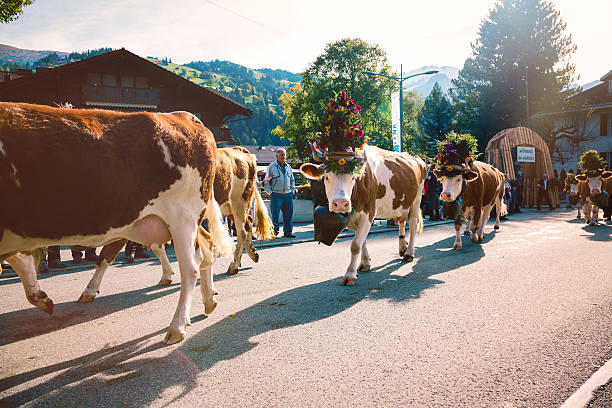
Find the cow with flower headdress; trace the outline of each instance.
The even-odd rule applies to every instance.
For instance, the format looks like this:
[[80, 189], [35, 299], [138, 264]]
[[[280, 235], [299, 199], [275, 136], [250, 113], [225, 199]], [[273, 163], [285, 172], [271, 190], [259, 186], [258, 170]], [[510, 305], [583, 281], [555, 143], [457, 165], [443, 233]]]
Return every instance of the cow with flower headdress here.
[[439, 198], [444, 202], [444, 212], [446, 218], [454, 219], [456, 239], [452, 249], [462, 249], [460, 231], [462, 224], [462, 218], [466, 220], [471, 231], [471, 238], [473, 242], [482, 242], [484, 235], [484, 226], [494, 205], [498, 211], [494, 228], [499, 229], [500, 217], [507, 214], [506, 206], [503, 202], [505, 176], [498, 169], [486, 163], [475, 160], [477, 141], [472, 135], [452, 133], [447, 135], [445, 140], [438, 143], [438, 154], [433, 172], [442, 184], [442, 191]]
[[608, 194], [604, 188], [604, 184], [612, 177], [612, 172], [605, 170], [605, 161], [601, 158], [596, 150], [588, 150], [581, 155], [579, 165], [584, 173], [576, 175], [576, 179], [580, 181], [578, 188], [582, 201], [583, 212], [585, 216], [585, 222], [590, 225], [599, 225], [598, 216], [600, 208], [605, 210], [609, 208]]
[[[323, 180], [329, 205], [316, 207], [314, 215], [315, 239], [330, 246], [340, 232], [346, 227], [356, 232], [351, 245], [351, 260], [342, 281], [343, 286], [356, 284], [358, 271], [368, 271], [372, 263], [365, 242], [374, 218], [395, 219], [399, 226], [399, 255], [406, 261], [414, 260], [415, 235], [422, 230], [423, 221], [420, 209], [421, 194], [426, 176], [426, 166], [423, 160], [405, 153], [397, 153], [366, 145], [364, 133], [360, 126], [360, 107], [342, 91], [331, 100], [325, 109], [322, 129], [313, 140], [323, 153], [317, 158], [322, 164], [303, 164], [300, 170], [308, 179]], [[405, 221], [409, 221], [410, 242], [406, 242]]]

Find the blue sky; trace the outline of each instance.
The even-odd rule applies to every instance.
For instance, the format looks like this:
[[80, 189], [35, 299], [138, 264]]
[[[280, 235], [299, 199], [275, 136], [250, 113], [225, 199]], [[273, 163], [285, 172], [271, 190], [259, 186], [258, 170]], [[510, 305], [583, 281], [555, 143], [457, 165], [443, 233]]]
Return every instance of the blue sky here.
[[[17, 21], [0, 25], [0, 42], [21, 48], [42, 50], [79, 51], [107, 46], [114, 48], [123, 47], [142, 56], [170, 57], [175, 62], [216, 59], [227, 60], [253, 68], [278, 68], [300, 73], [322, 53], [326, 44], [347, 37], [358, 37], [382, 47], [387, 53], [390, 62], [396, 71], [402, 63], [405, 71], [428, 65], [461, 67], [471, 51], [470, 43], [476, 39], [478, 27], [496, 0], [367, 1], [309, 0], [305, 1], [281, 0], [182, 0], [173, 2], [165, 0], [109, 0], [105, 1], [69, 0], [35, 0]], [[598, 79], [612, 68], [612, 54], [609, 50], [610, 17], [612, 13], [612, 1], [596, 0], [583, 1], [569, 0], [555, 0], [555, 5], [560, 12], [578, 49], [572, 60], [576, 65], [581, 84]]]

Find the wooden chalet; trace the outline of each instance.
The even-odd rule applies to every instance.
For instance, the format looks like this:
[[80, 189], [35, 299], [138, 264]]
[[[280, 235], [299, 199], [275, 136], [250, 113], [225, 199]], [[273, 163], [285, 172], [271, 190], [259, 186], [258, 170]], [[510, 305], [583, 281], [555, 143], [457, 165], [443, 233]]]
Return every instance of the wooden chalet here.
[[122, 48], [114, 51], [54, 68], [38, 68], [35, 73], [21, 71], [19, 78], [2, 78], [6, 80], [0, 83], [0, 101], [23, 102], [56, 106], [68, 104], [75, 108], [94, 108], [127, 111], [153, 111], [158, 112], [187, 111], [196, 115], [213, 133], [218, 144], [232, 143], [230, 129], [222, 126], [230, 122], [250, 118], [252, 114], [251, 110], [221, 94], [208, 88], [202, 87]]

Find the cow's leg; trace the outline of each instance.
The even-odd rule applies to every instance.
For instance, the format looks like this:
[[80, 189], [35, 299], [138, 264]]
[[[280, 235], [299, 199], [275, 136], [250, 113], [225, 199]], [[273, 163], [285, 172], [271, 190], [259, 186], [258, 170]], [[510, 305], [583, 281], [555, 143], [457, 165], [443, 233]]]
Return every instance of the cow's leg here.
[[579, 202], [577, 205], [577, 214], [576, 218], [579, 219], [581, 218], [581, 205]]
[[232, 263], [230, 264], [226, 273], [229, 275], [233, 275], [237, 273], [239, 268], [241, 264], [241, 260], [244, 246], [246, 241], [247, 234], [245, 228], [245, 214], [240, 212], [234, 214], [234, 224], [236, 229], [237, 237], [237, 244], [235, 249], [234, 256]]
[[478, 231], [480, 227], [481, 220], [484, 218], [486, 221], [486, 217], [483, 214], [483, 208], [480, 206], [475, 206], [473, 212], [473, 220], [471, 226], [471, 238], [472, 242], [480, 242], [481, 240], [478, 235]]
[[199, 270], [199, 266], [202, 262], [202, 251], [199, 244], [195, 245], [197, 237], [198, 223], [196, 220], [184, 220], [178, 225], [171, 225], [170, 230], [174, 243], [175, 252], [179, 264], [181, 289], [176, 311], [164, 340], [165, 344], [173, 344], [182, 341], [185, 335], [185, 327], [189, 323], [190, 309], [195, 285]]
[[398, 220], [399, 238], [399, 256], [402, 257], [406, 254], [406, 251], [408, 246], [405, 237], [405, 226], [406, 222], [401, 220], [399, 222]]
[[[469, 235], [471, 234], [470, 229], [471, 231], [472, 220], [473, 219], [470, 218], [466, 219], [466, 224], [465, 229], [463, 233], [463, 235]], [[460, 249], [462, 248], [457, 248]]]
[[482, 241], [484, 237], [484, 226], [488, 220], [490, 216], [490, 213], [492, 209], [492, 205], [486, 205], [485, 207], [484, 205], [483, 213], [480, 219], [478, 230], [478, 242], [482, 242]]
[[127, 239], [120, 239], [104, 246], [101, 251], [96, 264], [96, 269], [94, 274], [87, 286], [77, 301], [81, 303], [92, 302], [99, 292], [100, 285], [106, 270], [127, 242]]
[[583, 207], [583, 213], [585, 218], [585, 222], [586, 224], [590, 224], [591, 222], [591, 205], [590, 200], [586, 199], [584, 204]]
[[367, 249], [367, 241], [368, 240], [364, 241], [361, 250], [361, 262], [358, 268], [358, 271], [368, 272], [371, 268], [371, 258]]
[[[458, 250], [462, 249], [461, 232], [462, 221], [460, 216], [457, 216], [457, 217], [454, 222], [454, 225], [456, 234], [456, 238], [453, 247], [454, 250]], [[466, 224], [470, 222], [466, 220]], [[467, 224], [466, 227], [466, 231], [468, 231], [467, 226]]]
[[592, 205], [591, 211], [591, 220], [590, 225], [598, 225], [599, 223], [598, 219], [599, 207], [595, 205]]
[[7, 258], [6, 260], [14, 269], [17, 273], [21, 281], [25, 291], [27, 300], [39, 309], [49, 314], [53, 314], [54, 308], [53, 301], [48, 297], [44, 291], [40, 290], [36, 274], [36, 268], [34, 258], [29, 252], [19, 252]]
[[496, 215], [496, 221], [494, 227], [495, 230], [498, 230], [500, 227], [500, 217], [505, 215], [507, 214], [503, 214], [504, 210], [507, 212], [508, 210], [503, 203], [503, 202], [502, 198], [498, 197], [497, 197], [495, 201]]
[[245, 223], [246, 237], [246, 249], [247, 253], [252, 260], [256, 263], [259, 261], [259, 255], [253, 245], [253, 218], [249, 215]]
[[423, 227], [423, 223], [422, 214], [420, 208], [420, 199], [417, 198], [413, 204], [410, 211], [409, 220], [409, 233], [410, 235], [408, 245], [406, 252], [403, 257], [403, 261], [410, 262], [414, 259], [415, 251], [415, 242], [416, 234], [421, 232]]
[[217, 293], [213, 282], [212, 265], [214, 261], [213, 250], [213, 243], [211, 235], [205, 230], [201, 229], [199, 234], [198, 239], [202, 253], [203, 259], [200, 265], [200, 286], [205, 312], [208, 315], [214, 311], [218, 304], [215, 296]]
[[346, 272], [343, 277], [341, 284], [347, 286], [351, 286], [355, 284], [357, 279], [357, 273], [356, 269], [361, 249], [366, 239], [371, 227], [371, 223], [366, 214], [358, 222], [358, 226], [355, 232], [355, 235], [350, 247], [351, 253], [351, 260]]
[[160, 280], [157, 285], [160, 286], [168, 286], [172, 283], [172, 279], [173, 271], [168, 259], [164, 245], [152, 244], [151, 248], [160, 261], [162, 266], [162, 275]]

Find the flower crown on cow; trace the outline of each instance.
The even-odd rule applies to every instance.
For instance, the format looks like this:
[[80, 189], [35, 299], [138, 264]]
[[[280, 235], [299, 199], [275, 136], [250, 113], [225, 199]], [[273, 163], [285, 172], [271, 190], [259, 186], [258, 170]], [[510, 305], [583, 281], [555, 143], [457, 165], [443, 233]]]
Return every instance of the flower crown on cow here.
[[603, 171], [605, 167], [605, 159], [601, 158], [596, 150], [588, 150], [581, 155], [579, 163], [580, 168], [583, 170], [588, 177], [594, 177], [600, 175]]
[[446, 134], [445, 140], [439, 141], [437, 145], [438, 153], [435, 157], [436, 167], [437, 173], [443, 176], [452, 176], [460, 174], [464, 168], [472, 166], [473, 162], [478, 155], [477, 150], [477, 139], [469, 134], [460, 134], [453, 132]]
[[570, 173], [566, 175], [564, 190], [565, 192], [569, 192], [572, 190], [571, 189], [570, 185], [574, 184], [578, 184], [579, 181], [576, 178], [575, 174], [571, 173]]
[[358, 173], [362, 168], [363, 159], [355, 155], [357, 149], [362, 149], [365, 143], [364, 133], [360, 126], [361, 122], [361, 108], [343, 90], [333, 96], [324, 110], [324, 118], [322, 124], [322, 129], [311, 142], [322, 150], [327, 152], [323, 166], [328, 171], [339, 174], [347, 174]]

